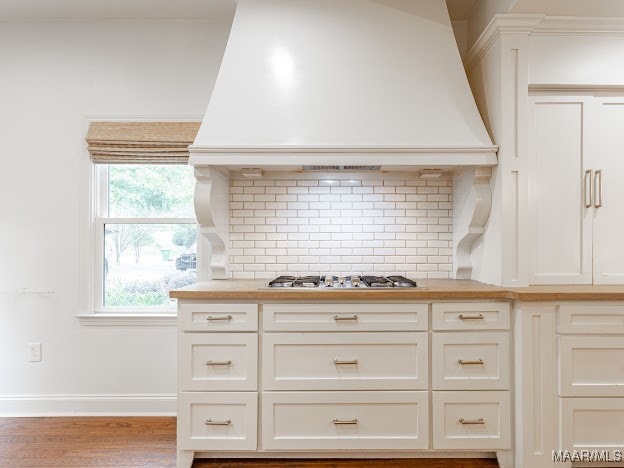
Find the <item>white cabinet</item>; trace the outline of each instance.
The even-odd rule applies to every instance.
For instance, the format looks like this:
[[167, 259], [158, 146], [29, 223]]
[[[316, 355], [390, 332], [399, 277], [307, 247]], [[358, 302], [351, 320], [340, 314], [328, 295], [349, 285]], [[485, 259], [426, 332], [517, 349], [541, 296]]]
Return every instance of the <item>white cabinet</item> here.
[[621, 215], [624, 205], [624, 160], [621, 156], [624, 140], [621, 123], [624, 119], [624, 98], [597, 98], [589, 96], [534, 95], [530, 101], [530, 169], [529, 188], [531, 252], [530, 284], [609, 284], [624, 283], [624, 219]]
[[262, 401], [265, 424], [262, 431], [262, 444], [265, 449], [283, 450], [288, 449], [294, 450], [405, 449], [428, 449], [429, 430], [428, 419], [428, 395], [427, 391], [415, 392], [384, 392], [264, 392]]
[[442, 333], [434, 334], [432, 341], [432, 354], [435, 358], [436, 365], [432, 366], [432, 385], [434, 390], [504, 390], [509, 389], [509, 332], [474, 332], [472, 333]]
[[263, 387], [270, 390], [409, 390], [426, 390], [428, 385], [428, 346], [427, 333], [367, 333], [265, 333], [263, 339]]
[[500, 392], [433, 392], [433, 447], [441, 449], [505, 449], [511, 447], [510, 392], [502, 391]]
[[202, 393], [180, 392], [178, 396], [177, 443], [178, 450], [255, 450], [257, 446], [257, 393], [253, 392]]
[[194, 456], [251, 457], [261, 452], [274, 457], [316, 457], [346, 450], [358, 451], [357, 456], [386, 456], [394, 451], [419, 457], [419, 451], [431, 449], [497, 451], [508, 456], [511, 445], [509, 303], [484, 301], [435, 303], [385, 302], [276, 302], [264, 304], [179, 300], [178, 313], [178, 468], [190, 468]]

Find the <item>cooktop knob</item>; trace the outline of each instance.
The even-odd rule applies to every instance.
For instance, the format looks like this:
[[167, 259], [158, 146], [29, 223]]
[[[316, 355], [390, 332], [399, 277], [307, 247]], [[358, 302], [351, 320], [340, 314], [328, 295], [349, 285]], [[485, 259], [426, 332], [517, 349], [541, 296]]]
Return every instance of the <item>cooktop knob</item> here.
[[345, 283], [345, 277], [343, 276], [338, 276], [338, 281], [340, 285], [344, 285]]

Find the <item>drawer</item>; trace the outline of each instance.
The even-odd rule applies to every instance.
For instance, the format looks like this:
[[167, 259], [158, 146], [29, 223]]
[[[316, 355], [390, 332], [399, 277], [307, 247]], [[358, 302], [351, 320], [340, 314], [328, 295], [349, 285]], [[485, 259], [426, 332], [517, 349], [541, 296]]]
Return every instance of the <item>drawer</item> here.
[[624, 396], [624, 337], [598, 337], [560, 336], [559, 341], [560, 371], [560, 396]]
[[508, 330], [510, 327], [510, 307], [509, 303], [501, 302], [484, 302], [480, 303], [436, 303], [432, 304], [432, 328], [435, 330]]
[[177, 450], [192, 450], [196, 451], [211, 450], [257, 450], [257, 393], [253, 392], [241, 393], [223, 393], [211, 392], [209, 393], [179, 393], [178, 398], [177, 441]]
[[258, 342], [257, 334], [242, 333], [215, 334], [211, 333], [179, 333], [178, 338], [178, 374], [179, 388], [183, 390], [257, 390], [257, 364]]
[[263, 329], [269, 331], [424, 331], [428, 329], [428, 304], [367, 303], [363, 304], [333, 304], [267, 304], [263, 306]]
[[258, 327], [258, 304], [203, 303], [197, 302], [181, 302], [178, 307], [178, 329], [184, 331], [256, 331]]
[[594, 303], [589, 303], [585, 304], [560, 304], [559, 310], [558, 333], [577, 333], [586, 334], [590, 333], [601, 334], [624, 334], [624, 304], [614, 305], [610, 305]]
[[511, 448], [510, 407], [510, 394], [506, 391], [482, 391], [456, 392], [433, 392], [433, 449], [478, 449], [482, 450], [499, 449], [507, 449]]
[[428, 400], [427, 391], [422, 392], [266, 392], [262, 394], [262, 416], [263, 420], [262, 443], [263, 449], [274, 450], [315, 450], [428, 449]]
[[560, 405], [562, 440], [561, 449], [574, 450], [624, 450], [624, 400], [613, 398], [560, 398]]
[[408, 333], [267, 333], [263, 335], [263, 388], [270, 390], [411, 390], [427, 389], [428, 381], [428, 348], [426, 332]]
[[458, 333], [434, 333], [432, 339], [432, 371], [433, 389], [438, 390], [508, 390], [510, 383], [509, 370], [510, 366], [509, 345], [509, 332], [460, 332]]

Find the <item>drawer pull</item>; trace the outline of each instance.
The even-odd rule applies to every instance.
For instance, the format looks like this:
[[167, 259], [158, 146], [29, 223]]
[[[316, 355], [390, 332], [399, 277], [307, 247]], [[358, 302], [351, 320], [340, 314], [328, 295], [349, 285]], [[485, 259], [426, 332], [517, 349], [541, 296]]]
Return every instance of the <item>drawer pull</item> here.
[[461, 418], [457, 421], [463, 425], [483, 425], [485, 424], [485, 420], [483, 418], [479, 418], [475, 420], [466, 420], [462, 418]]
[[458, 359], [458, 363], [462, 365], [484, 365], [484, 363], [483, 359], [473, 360], [468, 360]]
[[215, 361], [209, 360], [204, 363], [208, 366], [229, 366], [233, 363], [232, 362], [231, 360], [221, 361]]
[[213, 316], [209, 315], [206, 319], [208, 321], [230, 321], [232, 320], [232, 316], [231, 315], [223, 316]]
[[210, 426], [228, 426], [232, 423], [230, 419], [222, 420], [214, 420], [208, 419], [205, 421], [205, 425]]
[[468, 315], [460, 314], [459, 317], [460, 320], [484, 320], [484, 318], [483, 314], [473, 315]]
[[334, 359], [334, 361], [333, 361], [335, 365], [357, 365], [358, 363], [358, 359], [348, 360], [342, 360]]
[[335, 321], [356, 321], [358, 320], [358, 316], [357, 315], [349, 316], [342, 316], [334, 315], [334, 317], [333, 317]]
[[349, 420], [347, 420], [333, 419], [333, 424], [336, 425], [356, 425], [358, 422], [357, 418]]

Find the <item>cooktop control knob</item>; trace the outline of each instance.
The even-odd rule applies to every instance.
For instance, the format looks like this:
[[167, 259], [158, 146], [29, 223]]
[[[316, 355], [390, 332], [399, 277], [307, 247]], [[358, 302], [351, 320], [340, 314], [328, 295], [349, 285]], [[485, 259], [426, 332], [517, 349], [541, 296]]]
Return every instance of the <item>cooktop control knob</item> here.
[[329, 275], [325, 276], [325, 280], [324, 280], [326, 288], [327, 287], [332, 287], [334, 281], [333, 276]]
[[358, 276], [353, 276], [351, 279], [351, 283], [353, 287], [360, 287], [361, 281], [360, 277]]
[[341, 286], [345, 284], [345, 277], [343, 276], [338, 276], [338, 281]]

